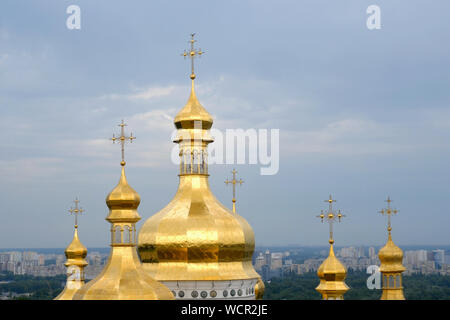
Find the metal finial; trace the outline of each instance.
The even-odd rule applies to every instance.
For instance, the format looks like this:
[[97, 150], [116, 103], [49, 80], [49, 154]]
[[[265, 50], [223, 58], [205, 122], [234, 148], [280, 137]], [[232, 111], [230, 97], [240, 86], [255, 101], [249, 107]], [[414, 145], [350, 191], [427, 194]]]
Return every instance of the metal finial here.
[[392, 229], [391, 226], [391, 215], [399, 213], [398, 212], [398, 210], [391, 208], [391, 203], [392, 201], [388, 195], [387, 201], [386, 199], [385, 202], [387, 202], [387, 207], [378, 212], [382, 214], [382, 215], [386, 215], [388, 218], [388, 226], [387, 228], [390, 235]]
[[78, 196], [73, 202], [75, 203], [75, 207], [73, 208], [71, 207], [68, 211], [69, 213], [74, 215], [75, 217], [75, 228], [79, 227], [78, 226], [77, 220], [78, 216], [79, 215], [86, 211], [80, 207], [79, 208], [79, 203]]
[[328, 200], [324, 200], [324, 202], [328, 202], [329, 203], [329, 207], [328, 211], [325, 215], [322, 209], [321, 214], [317, 216], [321, 219], [321, 223], [322, 221], [323, 223], [324, 219], [329, 223], [329, 230], [330, 236], [329, 243], [332, 244], [334, 243], [333, 234], [333, 223], [337, 221], [337, 222], [341, 222], [341, 219], [346, 216], [342, 214], [340, 210], [339, 210], [337, 214], [334, 212], [332, 206], [333, 202], [337, 201], [333, 199], [331, 195], [330, 195]]
[[189, 56], [189, 57], [191, 60], [191, 73], [190, 77], [193, 81], [195, 79], [194, 64], [194, 60], [196, 56], [202, 57], [200, 56], [205, 53], [205, 52], [200, 49], [195, 49], [194, 47], [194, 43], [198, 41], [194, 40], [195, 33], [192, 33], [191, 36], [191, 40], [189, 41], [190, 45], [190, 49], [187, 50], [189, 51], [184, 50], [184, 51], [181, 55], [185, 58]]
[[126, 141], [130, 141], [131, 144], [133, 140], [137, 138], [132, 135], [132, 132], [128, 138], [125, 134], [125, 132], [124, 127], [128, 125], [124, 123], [124, 120], [122, 120], [120, 124], [117, 126], [121, 127], [121, 133], [120, 137], [115, 137], [114, 133], [113, 136], [111, 139], [113, 142], [114, 143], [118, 140], [121, 146], [121, 154], [122, 158], [121, 165], [124, 166], [125, 166], [126, 162], [125, 161], [125, 152], [124, 148], [125, 144]]
[[233, 174], [233, 176], [232, 180], [228, 180], [228, 178], [225, 182], [226, 185], [231, 184], [232, 184], [233, 196], [232, 203], [233, 201], [233, 212], [236, 213], [236, 184], [242, 185], [242, 184], [244, 181], [242, 179], [236, 180], [236, 174], [237, 172], [234, 168], [231, 173]]

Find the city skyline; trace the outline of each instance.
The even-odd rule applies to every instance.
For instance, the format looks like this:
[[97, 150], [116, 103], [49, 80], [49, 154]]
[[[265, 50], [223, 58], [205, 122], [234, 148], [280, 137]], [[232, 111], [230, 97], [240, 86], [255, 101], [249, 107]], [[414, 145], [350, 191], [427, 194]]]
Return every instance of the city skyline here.
[[103, 200], [117, 181], [118, 150], [109, 139], [123, 118], [137, 139], [127, 150], [127, 178], [143, 199], [139, 211], [143, 222], [164, 207], [176, 191], [178, 166], [171, 162], [173, 118], [186, 102], [189, 90], [189, 66], [180, 55], [186, 47], [189, 34], [195, 31], [206, 54], [198, 63], [196, 84], [198, 100], [213, 114], [215, 127], [221, 130], [241, 128], [280, 129], [280, 171], [272, 176], [261, 176], [259, 165], [210, 165], [210, 187], [221, 202], [231, 209], [232, 190], [224, 184], [234, 167], [245, 182], [237, 191], [237, 211], [253, 226], [257, 247], [275, 245], [327, 246], [327, 230], [317, 223], [316, 215], [327, 208], [323, 202], [331, 193], [347, 219], [335, 231], [336, 248], [354, 245], [382, 246], [387, 240], [386, 220], [379, 212], [385, 205], [384, 201], [389, 195], [400, 214], [392, 220], [392, 235], [396, 245], [450, 245], [449, 220], [447, 209], [450, 150], [449, 88], [450, 45], [444, 41], [450, 27], [444, 14], [450, 5], [443, 1], [425, 5], [417, 1], [406, 4], [380, 1], [383, 22], [381, 30], [367, 30], [366, 25], [368, 1], [351, 1], [346, 4], [327, 3], [327, 11], [322, 4], [288, 1], [259, 4], [252, 1], [213, 5], [204, 3], [186, 4], [179, 2], [177, 11], [165, 4], [76, 1], [82, 10], [81, 30], [67, 30], [65, 23], [71, 1], [28, 3], [5, 1], [0, 6], [0, 131], [2, 135], [0, 165], [2, 180], [0, 187], [0, 248], [65, 247], [72, 238], [73, 218], [66, 212], [77, 196], [86, 212], [79, 219], [80, 240], [89, 248], [108, 246], [109, 230], [104, 220], [108, 211]]

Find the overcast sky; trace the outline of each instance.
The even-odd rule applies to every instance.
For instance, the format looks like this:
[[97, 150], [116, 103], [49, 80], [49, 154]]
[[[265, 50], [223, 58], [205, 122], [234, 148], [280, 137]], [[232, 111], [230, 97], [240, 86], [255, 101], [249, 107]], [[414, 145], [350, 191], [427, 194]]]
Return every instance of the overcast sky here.
[[[316, 218], [330, 193], [338, 200], [335, 206], [347, 215], [335, 229], [336, 245], [380, 245], [386, 241], [386, 218], [378, 214], [389, 194], [400, 213], [392, 219], [394, 241], [400, 245], [415, 244], [450, 245], [450, 168], [450, 58], [448, 1], [297, 1], [101, 1], [1, 0], [0, 8], [0, 248], [41, 247], [66, 247], [72, 237], [73, 219], [67, 212], [77, 195], [87, 213], [79, 219], [81, 241], [90, 248], [109, 245], [109, 225], [104, 219], [108, 213], [104, 198], [119, 180], [120, 149], [107, 140], [120, 129], [116, 126], [123, 118], [138, 139], [127, 150], [127, 174], [129, 182], [141, 196], [141, 223], [164, 207], [176, 193], [178, 168], [170, 159], [173, 118], [189, 96], [189, 63], [179, 55], [187, 48], [190, 33], [197, 32], [198, 46], [207, 52], [197, 64], [197, 97], [214, 118], [214, 127], [220, 130], [242, 128], [280, 129], [280, 171], [274, 176], [260, 176], [260, 165], [213, 165], [210, 169], [210, 186], [221, 203], [231, 206], [231, 189], [224, 184], [234, 166], [245, 183], [238, 190], [238, 211], [254, 228], [257, 245], [327, 245], [328, 227]], [[71, 3], [81, 7], [81, 30], [68, 30], [66, 9]], [[366, 9], [372, 3], [381, 7], [381, 30], [368, 30]]]

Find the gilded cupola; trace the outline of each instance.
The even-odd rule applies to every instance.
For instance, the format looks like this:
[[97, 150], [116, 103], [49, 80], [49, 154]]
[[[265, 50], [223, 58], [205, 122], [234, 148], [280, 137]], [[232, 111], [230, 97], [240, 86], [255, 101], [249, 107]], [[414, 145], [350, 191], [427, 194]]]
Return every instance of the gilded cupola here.
[[397, 246], [393, 242], [391, 233], [392, 229], [391, 224], [391, 216], [396, 214], [399, 211], [390, 207], [392, 201], [389, 196], [386, 201], [388, 205], [387, 207], [379, 212], [388, 217], [388, 240], [384, 247], [381, 248], [378, 255], [381, 263], [380, 266], [380, 271], [382, 275], [382, 288], [383, 292], [380, 300], [405, 300], [402, 281], [402, 272], [406, 270], [402, 263], [403, 261], [403, 251]]
[[386, 244], [380, 250], [378, 255], [381, 263], [381, 267], [380, 271], [388, 272], [393, 271], [405, 270], [405, 268], [402, 264], [403, 260], [403, 251], [397, 246], [393, 243], [390, 230], [388, 230], [388, 240]]
[[145, 221], [139, 232], [138, 241], [138, 251], [144, 267], [151, 276], [167, 285], [170, 289], [175, 291], [177, 298], [235, 298], [255, 298], [255, 286], [259, 278], [252, 265], [252, 256], [255, 244], [253, 230], [244, 218], [230, 210], [218, 201], [210, 189], [208, 167], [208, 144], [213, 142], [209, 130], [213, 122], [211, 115], [199, 103], [195, 94], [193, 60], [203, 52], [194, 48], [194, 39], [192, 34], [190, 51], [184, 53], [192, 60], [192, 71], [191, 75], [192, 87], [190, 96], [187, 103], [173, 120], [178, 131], [174, 142], [178, 144], [180, 161], [179, 168], [179, 183], [177, 192], [168, 205]]
[[121, 138], [113, 137], [113, 141], [119, 140], [122, 148], [121, 174], [118, 185], [107, 195], [106, 202], [110, 212], [106, 218], [111, 224], [111, 252], [108, 260], [102, 272], [95, 278], [82, 287], [73, 297], [77, 300], [168, 300], [173, 299], [173, 295], [167, 287], [156, 281], [143, 269], [136, 251], [136, 222], [141, 219], [137, 211], [140, 202], [140, 198], [136, 191], [128, 184], [125, 174], [124, 147], [125, 140], [133, 141], [134, 137], [125, 137], [124, 130], [125, 123], [121, 122]]
[[317, 274], [320, 280], [320, 282], [316, 289], [322, 296], [323, 300], [344, 300], [344, 295], [349, 289], [345, 282], [345, 280], [347, 273], [346, 267], [336, 258], [333, 247], [334, 243], [333, 234], [333, 222], [340, 221], [343, 216], [339, 210], [337, 214], [332, 210], [332, 203], [336, 201], [332, 199], [331, 194], [329, 199], [324, 201], [329, 202], [329, 211], [325, 214], [323, 212], [317, 217], [320, 217], [322, 222], [325, 220], [330, 224], [330, 236], [329, 240], [330, 248], [328, 256], [319, 267]]
[[65, 250], [66, 261], [65, 265], [67, 268], [67, 278], [65, 287], [61, 293], [54, 300], [71, 300], [77, 290], [83, 286], [85, 282], [85, 273], [84, 269], [88, 264], [85, 259], [87, 254], [87, 248], [80, 242], [78, 235], [78, 215], [85, 211], [82, 208], [78, 206], [80, 200], [76, 199], [74, 202], [76, 207], [72, 208], [68, 211], [75, 216], [74, 236], [71, 242]]

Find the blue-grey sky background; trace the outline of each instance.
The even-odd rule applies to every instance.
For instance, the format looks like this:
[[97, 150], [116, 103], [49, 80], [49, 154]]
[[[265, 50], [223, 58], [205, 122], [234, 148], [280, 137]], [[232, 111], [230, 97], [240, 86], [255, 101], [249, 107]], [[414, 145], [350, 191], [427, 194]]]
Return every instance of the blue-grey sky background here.
[[[386, 218], [378, 214], [389, 194], [400, 211], [393, 219], [393, 238], [398, 245], [450, 245], [450, 179], [450, 26], [448, 1], [297, 1], [101, 1], [1, 0], [0, 8], [0, 248], [23, 247], [65, 247], [72, 239], [73, 219], [67, 212], [77, 195], [87, 213], [79, 219], [81, 241], [90, 248], [109, 245], [109, 225], [104, 219], [108, 213], [104, 198], [116, 184], [120, 173], [120, 149], [108, 140], [123, 117], [138, 139], [127, 147], [127, 174], [129, 182], [141, 194], [140, 223], [164, 207], [174, 195], [178, 184], [178, 168], [170, 160], [173, 117], [186, 102], [189, 92], [189, 63], [179, 55], [188, 47], [189, 33], [197, 32], [198, 46], [207, 52], [197, 64], [197, 96], [214, 118], [214, 127], [221, 130], [237, 128], [280, 128], [280, 170], [276, 176], [260, 176], [258, 165], [213, 165], [210, 169], [210, 187], [222, 203], [231, 205], [231, 190], [223, 183], [235, 166], [245, 183], [238, 190], [238, 210], [254, 228], [257, 245], [327, 245], [328, 229], [315, 216], [328, 206], [323, 202], [331, 192], [338, 201], [335, 207], [348, 215], [335, 229], [336, 245], [380, 245], [386, 241]], [[381, 30], [368, 30], [366, 9], [371, 3], [381, 6]], [[71, 3], [81, 7], [81, 30], [68, 30], [66, 9]]]

